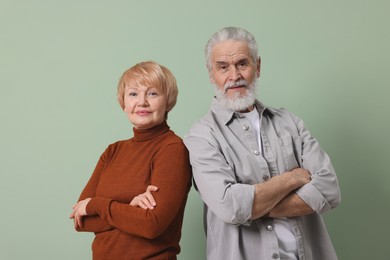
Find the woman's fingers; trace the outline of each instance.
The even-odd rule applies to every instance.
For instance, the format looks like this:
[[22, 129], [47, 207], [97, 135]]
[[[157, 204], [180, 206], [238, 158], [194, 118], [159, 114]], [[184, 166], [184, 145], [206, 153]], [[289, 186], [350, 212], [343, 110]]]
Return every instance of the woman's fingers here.
[[144, 209], [154, 209], [154, 207], [148, 197], [146, 193], [143, 194], [136, 197], [138, 197], [138, 206], [139, 206]]
[[157, 205], [156, 201], [153, 196], [152, 192], [154, 192], [158, 191], [158, 187], [157, 187], [153, 185], [149, 185], [144, 193], [141, 194], [135, 197], [134, 198], [130, 203], [130, 205], [140, 207], [144, 209], [150, 209], [152, 210]]
[[157, 205], [156, 200], [155, 200], [153, 195], [152, 192], [154, 192], [158, 191], [158, 188], [156, 186], [150, 185], [149, 187], [148, 185], [147, 192], [146, 190], [145, 194], [147, 198], [150, 203], [151, 206], [154, 207]]
[[138, 206], [146, 210], [147, 209], [149, 208], [148, 205], [143, 201], [141, 199], [138, 203]]
[[153, 185], [149, 185], [147, 188], [147, 191], [158, 191], [158, 187]]
[[83, 226], [82, 225], [82, 217], [87, 215], [86, 208], [86, 207], [91, 199], [92, 198], [88, 198], [83, 200], [82, 200], [72, 206], [73, 211], [72, 212], [70, 215], [70, 218], [73, 218], [74, 222], [74, 226], [75, 228]]

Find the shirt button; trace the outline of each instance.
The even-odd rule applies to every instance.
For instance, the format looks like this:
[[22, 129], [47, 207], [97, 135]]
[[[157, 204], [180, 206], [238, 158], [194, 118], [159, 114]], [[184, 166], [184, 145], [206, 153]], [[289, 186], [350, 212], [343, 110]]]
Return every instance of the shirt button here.
[[256, 155], [259, 155], [261, 153], [257, 150], [255, 150], [252, 152]]
[[269, 231], [272, 231], [273, 229], [272, 225], [267, 225], [266, 229]]
[[243, 131], [244, 129], [245, 131], [249, 129], [249, 126], [247, 125], [243, 125], [242, 129], [243, 127]]
[[269, 176], [268, 175], [264, 175], [263, 178], [264, 182], [265, 181], [269, 180]]
[[279, 254], [275, 253], [273, 253], [272, 258], [274, 259], [278, 259], [279, 258]]

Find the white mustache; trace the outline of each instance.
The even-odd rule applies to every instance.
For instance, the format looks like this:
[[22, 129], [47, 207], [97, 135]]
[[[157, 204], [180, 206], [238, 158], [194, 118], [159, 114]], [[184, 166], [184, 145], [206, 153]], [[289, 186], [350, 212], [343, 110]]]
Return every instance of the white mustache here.
[[229, 89], [230, 88], [232, 88], [240, 86], [248, 87], [248, 82], [245, 80], [240, 80], [236, 82], [229, 82], [224, 85], [224, 89], [225, 91]]

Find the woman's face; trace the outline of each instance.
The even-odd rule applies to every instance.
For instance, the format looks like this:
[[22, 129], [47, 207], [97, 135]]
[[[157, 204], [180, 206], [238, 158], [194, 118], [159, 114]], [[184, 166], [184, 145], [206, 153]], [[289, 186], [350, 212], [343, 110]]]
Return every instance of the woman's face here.
[[138, 129], [146, 129], [151, 128], [161, 123], [165, 120], [165, 115], [167, 111], [166, 106], [166, 97], [160, 89], [154, 87], [140, 86], [130, 84], [126, 86], [124, 97], [124, 103], [125, 107], [124, 110], [128, 117], [131, 123]]

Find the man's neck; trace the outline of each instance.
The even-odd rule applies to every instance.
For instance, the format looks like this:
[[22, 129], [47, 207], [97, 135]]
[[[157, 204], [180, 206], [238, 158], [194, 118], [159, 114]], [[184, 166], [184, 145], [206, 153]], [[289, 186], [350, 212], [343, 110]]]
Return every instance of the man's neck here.
[[236, 112], [242, 113], [246, 113], [250, 112], [254, 110], [254, 105], [251, 106], [244, 110], [238, 111]]

